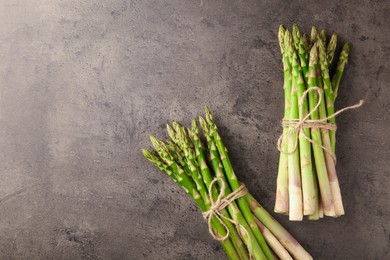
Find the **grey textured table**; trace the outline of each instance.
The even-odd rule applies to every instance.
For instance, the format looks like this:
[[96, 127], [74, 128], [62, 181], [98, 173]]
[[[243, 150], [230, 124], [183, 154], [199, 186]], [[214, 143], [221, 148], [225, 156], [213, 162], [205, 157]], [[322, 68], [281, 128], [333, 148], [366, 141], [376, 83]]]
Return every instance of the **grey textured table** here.
[[206, 225], [195, 205], [176, 184], [146, 161], [140, 154], [140, 147], [149, 147], [149, 133], [165, 138], [164, 125], [172, 119], [188, 124], [191, 118], [202, 113], [206, 104], [211, 105], [239, 177], [270, 212], [273, 208], [278, 156], [276, 141], [281, 131], [279, 123], [282, 115], [282, 67], [277, 40], [277, 29], [280, 22], [290, 26], [295, 22], [306, 32], [313, 25], [338, 34], [341, 42], [351, 41], [352, 51], [336, 107], [344, 107], [365, 98], [364, 108], [338, 116], [338, 171], [347, 215], [339, 219], [326, 219], [314, 222], [289, 223], [285, 216], [275, 215], [316, 259], [390, 259], [389, 148], [390, 79], [389, 75], [390, 45], [390, 1], [325, 1], [321, 3], [278, 1], [75, 1], [73, 0], [0, 1], [0, 259], [224, 259], [224, 254], [218, 243], [209, 236]]

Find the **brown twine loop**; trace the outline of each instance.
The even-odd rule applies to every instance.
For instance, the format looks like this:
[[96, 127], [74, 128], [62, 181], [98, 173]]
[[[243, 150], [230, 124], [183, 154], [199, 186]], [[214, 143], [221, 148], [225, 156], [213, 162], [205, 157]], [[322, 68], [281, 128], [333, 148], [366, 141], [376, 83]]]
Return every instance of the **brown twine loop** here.
[[[336, 157], [334, 153], [329, 149], [322, 145], [314, 141], [308, 136], [307, 136], [303, 130], [306, 128], [319, 128], [327, 130], [336, 130], [337, 128], [336, 124], [326, 122], [330, 119], [335, 117], [346, 110], [355, 109], [363, 105], [364, 100], [360, 100], [357, 104], [346, 107], [325, 118], [316, 120], [309, 120], [310, 116], [318, 109], [321, 103], [322, 99], [322, 90], [318, 87], [310, 87], [304, 92], [299, 101], [300, 109], [302, 106], [305, 98], [310, 91], [316, 91], [318, 95], [318, 101], [316, 105], [304, 118], [300, 119], [283, 119], [282, 124], [283, 127], [289, 127], [289, 130], [281, 135], [278, 140], [277, 147], [280, 152], [291, 154], [297, 149], [298, 144], [299, 134], [302, 134], [303, 138], [311, 143], [320, 147], [330, 155], [336, 164]], [[292, 151], [283, 151], [282, 148], [283, 139], [284, 135], [292, 132], [293, 130], [295, 133], [295, 141], [294, 146]]]
[[[224, 192], [225, 194], [226, 184], [224, 180], [220, 178], [216, 178], [209, 184], [209, 195], [211, 202], [211, 207], [207, 212], [203, 212], [203, 217], [208, 221], [209, 232], [214, 239], [221, 241], [225, 240], [229, 237], [230, 233], [228, 228], [222, 219], [226, 220], [232, 223], [236, 226], [236, 229], [240, 228], [243, 233], [247, 235], [249, 234], [245, 227], [232, 218], [227, 217], [222, 214], [221, 211], [228, 206], [231, 205], [234, 200], [240, 198], [248, 193], [248, 189], [242, 183], [239, 188], [226, 196], [224, 199], [223, 196]], [[212, 230], [211, 220], [213, 216], [222, 224], [226, 231], [226, 236], [221, 237]], [[212, 191], [214, 186], [217, 181], [220, 185], [220, 190], [217, 198], [215, 201], [212, 195]], [[251, 246], [249, 243], [248, 249], [249, 255], [252, 260], [251, 251]], [[238, 232], [239, 236], [243, 239], [243, 238], [240, 232]]]

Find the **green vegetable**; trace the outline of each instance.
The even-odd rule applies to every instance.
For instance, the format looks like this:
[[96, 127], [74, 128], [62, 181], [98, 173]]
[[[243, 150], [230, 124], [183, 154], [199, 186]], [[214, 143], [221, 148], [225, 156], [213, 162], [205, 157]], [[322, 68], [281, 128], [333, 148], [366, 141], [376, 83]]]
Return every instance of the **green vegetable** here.
[[[193, 198], [203, 213], [211, 210], [211, 200], [216, 201], [220, 194], [224, 199], [241, 186], [235, 174], [226, 149], [219, 134], [215, 123], [208, 108], [206, 108], [206, 119], [200, 117], [199, 121], [207, 144], [206, 148], [201, 138], [196, 120], [192, 120], [192, 128], [188, 129], [174, 121], [172, 126], [167, 126], [168, 134], [172, 138], [164, 143], [151, 135], [151, 141], [155, 150], [151, 151], [142, 149], [144, 156], [161, 170], [165, 172]], [[221, 223], [213, 213], [210, 223], [214, 235], [220, 238], [229, 234], [225, 240], [220, 241], [229, 259], [272, 259], [276, 257], [284, 259], [288, 255], [301, 259], [312, 259], [310, 255], [289, 235], [285, 229], [270, 216], [250, 194], [246, 194], [230, 203], [224, 208], [219, 211]], [[217, 178], [219, 179], [215, 186], [210, 184]], [[225, 189], [220, 188], [223, 181], [225, 185]]]
[[331, 65], [335, 57], [335, 52], [337, 45], [337, 37], [334, 33], [327, 42], [325, 30], [318, 31], [313, 25], [309, 40], [306, 35], [301, 33], [297, 25], [293, 25], [291, 34], [288, 29], [280, 25], [278, 37], [282, 56], [284, 80], [284, 121], [283, 132], [279, 142], [280, 156], [278, 172], [276, 197], [274, 212], [289, 214], [289, 220], [301, 220], [305, 214], [311, 220], [321, 219], [321, 214], [328, 216], [337, 217], [344, 214], [344, 210], [341, 193], [335, 166], [336, 134], [335, 127], [335, 109], [334, 105], [344, 70], [348, 60], [350, 47], [348, 43], [344, 44], [334, 75], [331, 75]]

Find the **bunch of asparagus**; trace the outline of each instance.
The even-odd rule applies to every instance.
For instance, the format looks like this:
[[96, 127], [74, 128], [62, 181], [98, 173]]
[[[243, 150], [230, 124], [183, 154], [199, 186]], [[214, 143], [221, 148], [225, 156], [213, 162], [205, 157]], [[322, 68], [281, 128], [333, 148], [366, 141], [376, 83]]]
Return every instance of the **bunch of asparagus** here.
[[[213, 202], [217, 201], [219, 196], [226, 198], [233, 192], [242, 187], [235, 174], [226, 149], [208, 108], [206, 108], [206, 118], [198, 117], [206, 142], [206, 146], [202, 143], [197, 121], [192, 119], [192, 128], [188, 129], [176, 122], [166, 126], [171, 139], [164, 142], [152, 136], [150, 138], [155, 150], [151, 151], [143, 149], [142, 152], [147, 159], [167, 174], [184, 189], [186, 193], [192, 197], [202, 212], [208, 212], [212, 206]], [[216, 214], [211, 214], [209, 222], [211, 232], [221, 243], [229, 259], [313, 259], [298, 242], [257, 202], [251, 194], [247, 193], [230, 203]]]
[[[297, 221], [302, 220], [305, 214], [311, 220], [316, 220], [324, 216], [338, 217], [344, 214], [343, 204], [338, 180], [335, 167], [335, 128], [326, 124], [322, 126], [316, 126], [303, 128], [298, 131], [292, 126], [284, 125], [280, 148], [280, 157], [277, 181], [277, 187], [275, 207], [275, 212], [288, 214], [290, 220]], [[313, 25], [310, 37], [301, 34], [297, 25], [293, 25], [292, 34], [281, 25], [279, 29], [279, 40], [283, 62], [284, 76], [284, 120], [298, 122], [306, 117], [315, 123], [322, 119], [326, 123], [335, 123], [335, 112], [334, 103], [337, 96], [345, 65], [347, 64], [350, 47], [347, 42], [343, 47], [335, 71], [331, 74], [330, 67], [334, 59], [337, 41], [337, 36], [333, 34], [328, 43], [324, 29], [320, 33]]]

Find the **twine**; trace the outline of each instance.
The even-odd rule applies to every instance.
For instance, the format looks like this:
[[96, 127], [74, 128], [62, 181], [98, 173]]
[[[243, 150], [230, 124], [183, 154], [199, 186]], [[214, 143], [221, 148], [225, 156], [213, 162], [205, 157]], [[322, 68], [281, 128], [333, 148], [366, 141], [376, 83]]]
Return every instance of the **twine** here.
[[[241, 228], [241, 230], [245, 235], [249, 234], [247, 230], [244, 226], [234, 219], [225, 216], [220, 212], [225, 208], [233, 203], [233, 201], [242, 197], [248, 193], [248, 189], [242, 183], [239, 188], [229, 194], [224, 198], [223, 197], [226, 187], [226, 183], [220, 178], [216, 178], [209, 184], [209, 195], [211, 202], [211, 206], [209, 210], [203, 213], [203, 217], [207, 220], [209, 232], [213, 238], [219, 241], [225, 240], [229, 237], [230, 233], [228, 228], [222, 219], [226, 220], [232, 223], [236, 226], [236, 229]], [[222, 237], [215, 233], [212, 228], [211, 220], [213, 216], [222, 224], [226, 231], [226, 235]], [[220, 185], [220, 190], [217, 198], [215, 201], [212, 195], [212, 191], [217, 181]], [[249, 242], [248, 249], [250, 259], [252, 259], [251, 252], [251, 242]], [[238, 232], [239, 236], [243, 239], [243, 238], [240, 232]]]
[[[303, 102], [307, 95], [311, 91], [316, 91], [319, 97], [318, 101], [316, 105], [304, 118], [300, 119], [283, 119], [282, 124], [283, 127], [289, 127], [290, 129], [279, 137], [277, 146], [279, 151], [285, 153], [292, 154], [297, 148], [298, 144], [299, 134], [302, 134], [303, 138], [313, 144], [320, 147], [332, 157], [336, 164], [336, 158], [335, 154], [331, 150], [324, 146], [312, 140], [303, 130], [306, 128], [320, 128], [326, 130], [331, 130], [335, 131], [337, 128], [337, 124], [327, 122], [328, 120], [337, 116], [341, 113], [347, 110], [354, 109], [358, 108], [364, 104], [364, 100], [360, 100], [357, 104], [346, 107], [340, 110], [329, 116], [322, 119], [313, 120], [309, 119], [312, 114], [318, 109], [321, 103], [322, 99], [322, 90], [318, 87], [310, 87], [303, 93], [299, 101], [299, 107], [302, 108]], [[294, 146], [292, 151], [283, 151], [281, 150], [284, 135], [290, 133], [291, 131], [295, 131], [295, 141]]]

